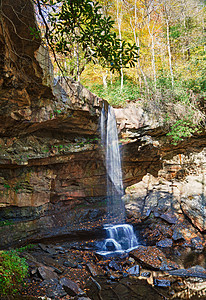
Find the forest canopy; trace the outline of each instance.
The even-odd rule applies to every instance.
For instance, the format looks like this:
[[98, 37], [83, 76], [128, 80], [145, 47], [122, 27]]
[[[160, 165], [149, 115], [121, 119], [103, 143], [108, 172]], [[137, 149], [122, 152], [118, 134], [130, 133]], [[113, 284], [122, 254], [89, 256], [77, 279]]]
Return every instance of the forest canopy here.
[[[80, 53], [86, 65], [91, 62], [97, 63], [104, 67], [107, 67], [110, 71], [114, 72], [115, 70], [119, 72], [122, 67], [134, 67], [138, 57], [138, 48], [135, 43], [132, 44], [118, 37], [114, 29], [114, 20], [103, 13], [103, 7], [97, 2], [93, 2], [89, 0], [42, 0], [42, 4], [37, 0], [37, 5], [39, 13], [44, 23], [46, 29], [45, 36], [49, 46], [57, 53], [63, 55], [68, 59], [72, 59], [76, 55], [77, 71], [76, 69], [78, 80], [80, 73]], [[43, 9], [44, 8], [46, 12], [46, 17]]]
[[[105, 0], [96, 1], [84, 0], [36, 0], [37, 10], [43, 18], [42, 27], [48, 43], [52, 48], [65, 75], [81, 82], [93, 92], [106, 99], [113, 105], [124, 105], [128, 101], [144, 101], [147, 108], [157, 114], [161, 112], [166, 124], [170, 127], [174, 139], [178, 140], [182, 137], [186, 137], [198, 131], [200, 127], [204, 125], [204, 118], [199, 109], [206, 96], [206, 14], [205, 1], [197, 0]], [[61, 74], [57, 67], [56, 74]]]

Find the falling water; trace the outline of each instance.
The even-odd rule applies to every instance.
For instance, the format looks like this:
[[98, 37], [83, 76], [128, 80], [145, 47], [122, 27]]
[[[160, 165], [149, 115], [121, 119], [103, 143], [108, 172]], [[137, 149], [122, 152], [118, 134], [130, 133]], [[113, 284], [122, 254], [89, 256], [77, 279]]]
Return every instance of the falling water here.
[[107, 215], [108, 225], [105, 225], [105, 229], [107, 234], [107, 238], [104, 243], [101, 253], [108, 254], [106, 253], [128, 251], [138, 246], [138, 242], [131, 225], [125, 224], [125, 210], [124, 205], [122, 199], [123, 193], [123, 189], [122, 174], [120, 153], [119, 149], [118, 136], [116, 124], [116, 120], [113, 108], [108, 105], [108, 110], [107, 115], [103, 106], [101, 117], [101, 138], [102, 144], [105, 150], [105, 158], [107, 174], [107, 199], [108, 211]]
[[108, 214], [108, 223], [125, 223], [125, 212], [124, 205], [122, 200], [123, 192], [122, 174], [120, 153], [119, 149], [118, 136], [114, 111], [112, 107], [108, 106], [107, 118], [104, 108], [102, 109], [101, 120], [101, 136], [102, 144], [105, 148], [105, 156], [107, 175], [107, 192]]

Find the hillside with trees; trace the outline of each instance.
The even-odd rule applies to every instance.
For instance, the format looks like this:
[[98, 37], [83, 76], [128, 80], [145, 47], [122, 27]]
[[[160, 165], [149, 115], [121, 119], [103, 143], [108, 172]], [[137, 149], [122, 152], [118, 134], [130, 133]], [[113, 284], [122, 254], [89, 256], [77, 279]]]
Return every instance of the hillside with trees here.
[[51, 55], [56, 62], [55, 75], [64, 75], [79, 81], [97, 95], [107, 100], [111, 105], [123, 107], [130, 101], [140, 101], [148, 111], [152, 111], [167, 128], [175, 143], [182, 139], [202, 130], [205, 122], [204, 117], [200, 110], [204, 109], [204, 101], [206, 90], [206, 82], [205, 78], [206, 62], [205, 1], [183, 0], [179, 1], [167, 0], [134, 0], [124, 1], [118, 0], [112, 1], [104, 0], [93, 3], [87, 0], [71, 1], [37, 1], [37, 11], [39, 15], [40, 25], [47, 44], [51, 49]]

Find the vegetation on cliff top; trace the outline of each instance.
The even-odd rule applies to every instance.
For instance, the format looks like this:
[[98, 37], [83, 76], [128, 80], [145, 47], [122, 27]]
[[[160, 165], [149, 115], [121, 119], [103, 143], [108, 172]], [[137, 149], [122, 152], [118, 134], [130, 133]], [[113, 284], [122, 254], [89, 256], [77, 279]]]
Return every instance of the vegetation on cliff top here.
[[[206, 93], [206, 81], [205, 77], [206, 69], [205, 28], [205, 5], [203, 1], [189, 0], [182, 1], [166, 0], [131, 0], [127, 1], [113, 0], [90, 1], [86, 0], [71, 1], [65, 0], [37, 0], [38, 11], [43, 19], [41, 26], [48, 44], [52, 47], [56, 62], [65, 76], [68, 76], [80, 81], [93, 92], [106, 99], [113, 105], [123, 106], [129, 101], [142, 101], [146, 109], [158, 116], [170, 131], [169, 135], [173, 137], [174, 143], [197, 132], [204, 123], [204, 115], [200, 112], [202, 103]], [[58, 68], [55, 68], [56, 74], [59, 74]]]

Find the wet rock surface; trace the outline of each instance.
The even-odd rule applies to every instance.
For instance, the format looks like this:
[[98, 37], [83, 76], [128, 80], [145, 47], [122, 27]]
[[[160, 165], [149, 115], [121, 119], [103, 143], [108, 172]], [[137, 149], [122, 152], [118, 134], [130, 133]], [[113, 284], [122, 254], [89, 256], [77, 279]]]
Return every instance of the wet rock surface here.
[[57, 279], [57, 275], [53, 270], [52, 268], [43, 266], [44, 267], [39, 267], [38, 270], [38, 272], [40, 276], [43, 280], [46, 280]]
[[60, 279], [60, 285], [63, 287], [67, 294], [71, 295], [69, 296], [74, 296], [84, 294], [84, 293], [79, 287], [76, 283], [69, 279], [65, 277], [64, 277]]
[[156, 245], [159, 247], [165, 248], [170, 247], [172, 247], [173, 243], [172, 239], [162, 239], [164, 240], [160, 240], [159, 243], [158, 241]]
[[182, 269], [171, 271], [169, 271], [169, 274], [177, 276], [186, 277], [195, 277], [202, 278], [206, 279], [206, 269], [200, 266], [196, 266], [192, 267], [188, 269]]
[[136, 265], [132, 267], [128, 269], [127, 268], [127, 273], [130, 275], [139, 276], [140, 274], [140, 269], [139, 265]]
[[170, 280], [160, 279], [158, 279], [154, 278], [154, 286], [163, 287], [163, 288], [166, 287], [170, 287], [171, 283]]
[[136, 249], [131, 251], [130, 254], [134, 259], [140, 262], [146, 267], [148, 267], [155, 270], [169, 270], [178, 269], [179, 267], [176, 263], [166, 258], [165, 254], [160, 250], [157, 248], [153, 246], [140, 246]]
[[[167, 254], [154, 247], [148, 246], [139, 246], [139, 253], [137, 249], [131, 253], [113, 257], [99, 258], [94, 251], [95, 244], [91, 241], [85, 242], [70, 242], [62, 241], [55, 244], [44, 244], [44, 242], [20, 254], [26, 258], [29, 265], [30, 275], [27, 281], [27, 288], [21, 291], [22, 297], [24, 294], [34, 296], [36, 300], [39, 297], [47, 297], [50, 299], [89, 299], [93, 300], [100, 299], [106, 300], [144, 299], [152, 300], [155, 299], [203, 299], [206, 295], [206, 271], [204, 267], [200, 266], [195, 266], [187, 268], [182, 268], [186, 256], [182, 256], [178, 266], [175, 262], [176, 255], [170, 255], [170, 259], [167, 259]], [[39, 274], [39, 270], [48, 270], [56, 274], [54, 278], [44, 278]], [[69, 266], [65, 266], [64, 262], [68, 257], [77, 263], [75, 267]], [[50, 254], [47, 248], [56, 250], [56, 254]], [[202, 261], [206, 261], [203, 253]], [[167, 268], [161, 268], [164, 263]], [[62, 272], [56, 272], [57, 269]], [[153, 254], [153, 263], [152, 260], [152, 252]], [[178, 269], [173, 268], [178, 267]]]
[[99, 267], [93, 263], [87, 263], [86, 265], [89, 271], [93, 277], [104, 275], [105, 272]]

